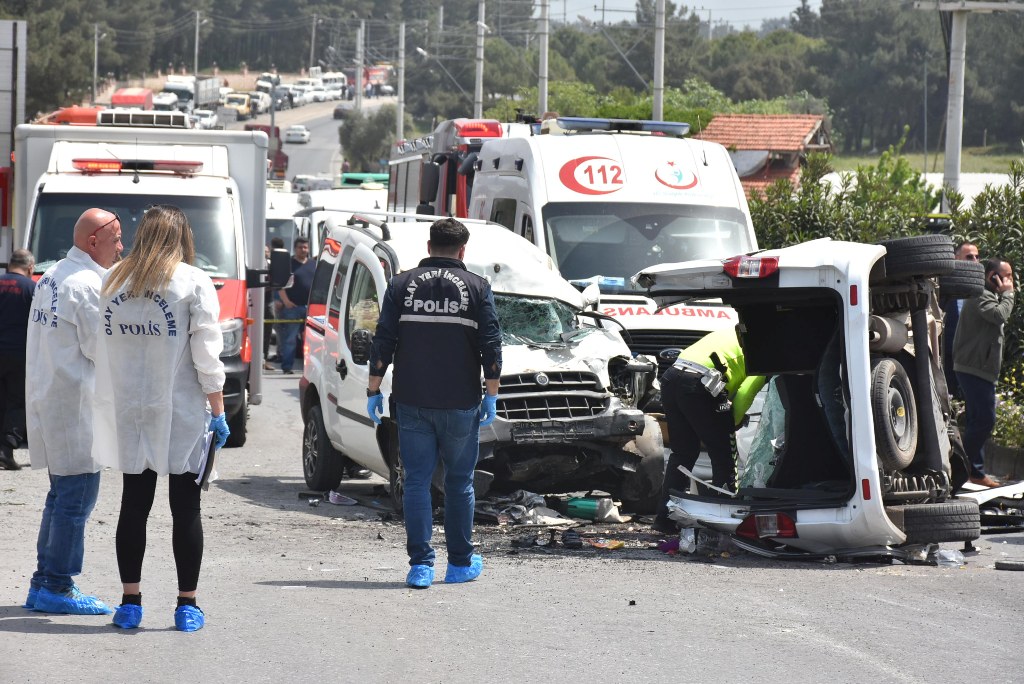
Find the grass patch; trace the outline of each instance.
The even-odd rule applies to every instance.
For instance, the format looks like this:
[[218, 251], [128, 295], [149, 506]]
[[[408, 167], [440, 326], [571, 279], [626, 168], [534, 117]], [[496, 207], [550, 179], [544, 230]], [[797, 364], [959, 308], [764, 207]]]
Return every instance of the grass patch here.
[[[961, 173], [1009, 173], [1010, 161], [1023, 161], [1024, 156], [1019, 146], [1001, 146], [963, 148], [961, 159]], [[838, 155], [832, 158], [832, 166], [837, 171], [852, 171], [861, 166], [876, 166], [881, 153], [874, 154], [850, 155]], [[940, 152], [930, 151], [928, 155], [928, 172], [941, 173], [944, 168], [944, 154]], [[924, 156], [921, 151], [909, 153], [904, 151], [904, 156], [916, 170], [922, 171], [924, 166]]]

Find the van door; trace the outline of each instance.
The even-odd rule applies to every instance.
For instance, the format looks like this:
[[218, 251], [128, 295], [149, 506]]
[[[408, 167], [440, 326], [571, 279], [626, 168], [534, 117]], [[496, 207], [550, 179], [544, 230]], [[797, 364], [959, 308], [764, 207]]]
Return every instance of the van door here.
[[[339, 379], [337, 412], [340, 418], [340, 431], [343, 448], [354, 454], [366, 454], [381, 459], [380, 464], [363, 463], [374, 472], [387, 472], [376, 441], [376, 427], [366, 413], [366, 390], [369, 376], [369, 363], [356, 363], [353, 357], [353, 341], [358, 337], [372, 335], [375, 331], [387, 282], [379, 257], [365, 244], [359, 244], [355, 248], [347, 276], [347, 285], [339, 332]], [[389, 410], [385, 403], [385, 414]]]

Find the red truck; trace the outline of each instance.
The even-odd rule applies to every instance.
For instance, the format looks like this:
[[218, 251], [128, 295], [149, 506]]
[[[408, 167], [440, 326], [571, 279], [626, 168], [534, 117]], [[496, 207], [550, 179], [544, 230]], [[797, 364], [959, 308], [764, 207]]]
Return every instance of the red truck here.
[[129, 87], [127, 88], [121, 88], [114, 92], [111, 98], [111, 105], [115, 108], [122, 108], [148, 110], [153, 110], [153, 94], [151, 90], [147, 88], [137, 87]]

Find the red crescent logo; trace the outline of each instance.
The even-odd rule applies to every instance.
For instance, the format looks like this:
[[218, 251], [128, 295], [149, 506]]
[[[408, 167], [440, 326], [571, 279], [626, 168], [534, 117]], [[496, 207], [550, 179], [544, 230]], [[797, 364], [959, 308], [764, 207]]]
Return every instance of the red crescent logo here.
[[655, 170], [655, 177], [658, 182], [665, 186], [673, 189], [684, 190], [690, 189], [696, 186], [698, 181], [696, 174], [692, 172], [685, 172], [681, 169], [676, 167], [674, 162], [668, 162]]
[[[559, 179], [564, 186], [577, 193], [589, 195], [601, 195], [613, 193], [621, 189], [621, 167], [617, 161], [609, 158], [597, 156], [585, 156], [568, 161], [561, 168], [559, 172]], [[609, 166], [619, 171], [613, 182], [618, 183], [618, 187], [607, 188], [599, 187], [588, 187], [580, 182], [576, 175], [577, 170], [581, 165], [593, 161], [609, 162]]]

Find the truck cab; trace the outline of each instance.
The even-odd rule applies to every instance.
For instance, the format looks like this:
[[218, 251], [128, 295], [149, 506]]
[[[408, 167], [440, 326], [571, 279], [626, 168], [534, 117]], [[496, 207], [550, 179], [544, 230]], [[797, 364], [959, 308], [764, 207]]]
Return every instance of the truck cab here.
[[227, 375], [224, 391], [225, 406], [232, 433], [230, 445], [244, 445], [249, 405], [261, 403], [262, 330], [265, 275], [264, 231], [267, 137], [261, 132], [200, 131], [191, 129], [184, 113], [104, 110], [93, 126], [21, 125], [15, 133], [17, 155], [15, 245], [27, 248], [36, 256], [38, 274], [65, 256], [72, 243], [72, 228], [84, 209], [99, 206], [120, 216], [124, 248], [130, 251], [135, 231], [147, 207], [168, 202], [180, 207], [190, 219], [197, 253], [194, 264], [210, 276], [218, 292], [224, 347], [222, 357]]

